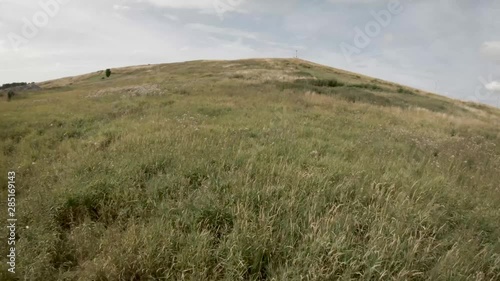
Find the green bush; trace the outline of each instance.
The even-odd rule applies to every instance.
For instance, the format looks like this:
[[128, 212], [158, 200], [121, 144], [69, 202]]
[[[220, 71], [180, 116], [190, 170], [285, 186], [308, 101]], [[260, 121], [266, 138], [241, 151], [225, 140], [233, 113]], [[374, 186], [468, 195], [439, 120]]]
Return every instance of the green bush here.
[[348, 87], [355, 88], [361, 88], [366, 89], [379, 91], [384, 89], [383, 88], [377, 85], [373, 84], [350, 84], [352, 85], [348, 85]]
[[342, 83], [334, 79], [320, 79], [316, 80], [310, 80], [310, 83], [313, 85], [323, 87], [339, 87], [344, 86], [344, 83]]
[[8, 93], [8, 97], [7, 95], [9, 101], [15, 96], [15, 92], [13, 91], [9, 91]]
[[397, 91], [398, 93], [411, 95], [415, 95], [415, 93], [413, 91], [399, 87]]

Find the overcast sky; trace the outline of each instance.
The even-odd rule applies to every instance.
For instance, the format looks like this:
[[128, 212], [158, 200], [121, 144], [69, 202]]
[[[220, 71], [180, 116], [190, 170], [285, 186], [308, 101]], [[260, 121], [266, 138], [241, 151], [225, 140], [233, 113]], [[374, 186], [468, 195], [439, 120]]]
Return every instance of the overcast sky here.
[[10, 0], [0, 0], [0, 84], [18, 81], [39, 81], [86, 73], [112, 67], [173, 62], [198, 59], [234, 59], [260, 57], [293, 57], [297, 49], [300, 58], [400, 83], [464, 100], [473, 100], [500, 106], [500, 1], [493, 0], [248, 0]]

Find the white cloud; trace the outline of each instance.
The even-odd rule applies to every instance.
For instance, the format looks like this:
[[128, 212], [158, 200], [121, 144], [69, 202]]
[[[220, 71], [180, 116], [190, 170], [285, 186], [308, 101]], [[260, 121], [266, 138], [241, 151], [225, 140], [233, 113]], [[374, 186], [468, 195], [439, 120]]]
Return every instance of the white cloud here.
[[257, 33], [247, 32], [241, 30], [229, 28], [224, 28], [208, 25], [195, 23], [191, 23], [186, 25], [188, 28], [201, 31], [207, 33], [226, 35], [256, 40], [258, 39], [258, 37]]
[[179, 21], [179, 17], [171, 14], [165, 14], [163, 15], [166, 19], [167, 18], [172, 21]]
[[333, 3], [370, 3], [381, 2], [381, 0], [328, 0], [328, 2]]
[[498, 81], [493, 81], [485, 85], [485, 87], [487, 90], [494, 91], [500, 91], [500, 82]]
[[480, 50], [482, 55], [488, 59], [495, 61], [500, 62], [500, 41], [491, 41], [487, 42], [484, 42]]
[[125, 5], [123, 5], [115, 4], [114, 6], [113, 4], [113, 9], [116, 10], [130, 10], [130, 7]]
[[176, 8], [183, 9], [203, 9], [212, 8], [213, 6], [213, 2], [216, 0], [145, 0], [145, 2], [148, 2], [154, 5], [162, 7]]
[[7, 48], [5, 46], [5, 42], [4, 40], [0, 40], [0, 53], [7, 52]]
[[205, 14], [222, 14], [230, 12], [237, 13], [243, 13], [247, 14], [253, 12], [272, 14], [286, 14], [294, 9], [301, 0], [271, 0], [273, 1], [265, 0], [134, 0], [139, 3], [146, 2], [155, 6], [160, 7], [178, 9], [188, 9], [197, 10]]

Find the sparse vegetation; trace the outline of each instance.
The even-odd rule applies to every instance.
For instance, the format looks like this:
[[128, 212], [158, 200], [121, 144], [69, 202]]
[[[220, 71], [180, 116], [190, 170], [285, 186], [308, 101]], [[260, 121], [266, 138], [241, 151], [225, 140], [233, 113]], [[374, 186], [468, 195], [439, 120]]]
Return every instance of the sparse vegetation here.
[[[0, 102], [0, 126], [1, 174], [14, 169], [17, 174], [18, 257], [17, 279], [6, 273], [6, 247], [1, 247], [0, 280], [499, 280], [500, 276], [500, 111], [490, 107], [463, 103], [436, 96], [399, 94], [399, 88], [388, 85], [353, 87], [348, 75], [296, 60], [246, 60], [237, 62], [203, 61], [163, 65], [158, 72], [148, 72], [146, 67], [114, 70], [114, 78], [101, 84], [102, 73], [51, 82], [46, 88], [14, 103]], [[286, 64], [307, 68], [316, 78], [287, 81], [227, 79], [235, 69], [276, 71], [285, 68]], [[361, 77], [355, 84], [369, 85], [369, 78]], [[6, 180], [2, 182], [2, 198], [6, 198]]]

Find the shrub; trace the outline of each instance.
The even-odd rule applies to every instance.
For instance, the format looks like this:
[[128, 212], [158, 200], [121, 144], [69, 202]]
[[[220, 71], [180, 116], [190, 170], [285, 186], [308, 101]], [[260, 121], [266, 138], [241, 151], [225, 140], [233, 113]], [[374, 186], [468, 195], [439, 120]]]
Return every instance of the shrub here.
[[341, 87], [345, 84], [334, 79], [297, 79], [292, 82], [279, 82], [275, 83], [282, 91], [285, 89], [295, 89], [307, 91], [309, 90], [314, 91], [319, 93], [323, 93], [324, 91], [329, 92], [326, 88], [330, 88]]
[[397, 91], [399, 92], [397, 93], [405, 94], [414, 95], [415, 93], [413, 91], [399, 87]]
[[8, 93], [8, 97], [7, 95], [9, 101], [15, 96], [15, 92], [13, 91], [9, 91]]
[[309, 80], [311, 85], [322, 87], [339, 87], [344, 86], [344, 84], [334, 79], [320, 79], [316, 80]]
[[188, 90], [184, 89], [180, 89], [176, 91], [177, 94], [186, 96], [191, 94], [190, 93]]
[[106, 77], [110, 77], [111, 73], [111, 70], [110, 69], [106, 69], [105, 73], [106, 75]]
[[306, 71], [299, 71], [292, 73], [297, 76], [308, 77], [315, 77], [312, 74]]
[[384, 89], [379, 86], [374, 84], [352, 84], [347, 87], [356, 88], [361, 88], [366, 89], [379, 91]]

